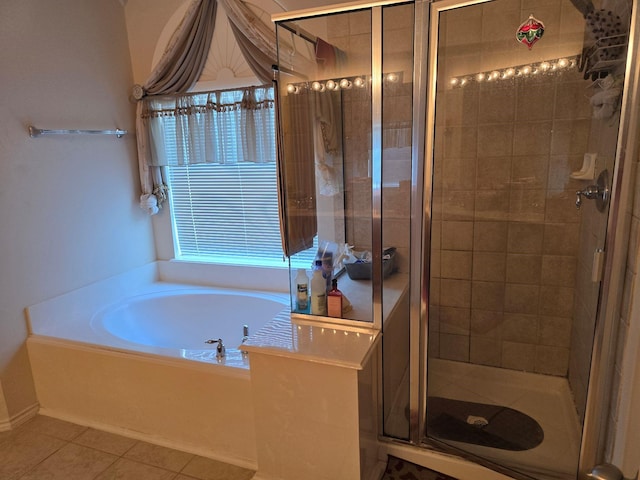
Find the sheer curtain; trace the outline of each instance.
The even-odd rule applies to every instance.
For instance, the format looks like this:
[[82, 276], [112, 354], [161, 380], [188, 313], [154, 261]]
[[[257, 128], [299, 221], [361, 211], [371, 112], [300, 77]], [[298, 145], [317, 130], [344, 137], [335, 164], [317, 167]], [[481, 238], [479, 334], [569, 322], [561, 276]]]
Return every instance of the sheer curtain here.
[[[228, 108], [239, 112], [242, 124], [237, 130], [242, 136], [242, 154], [256, 161], [270, 161], [260, 151], [268, 151], [260, 145], [265, 136], [260, 134], [261, 123], [260, 116], [266, 101], [272, 108], [277, 102], [260, 96], [267, 90], [254, 89], [249, 96], [244, 92], [239, 107], [237, 98], [230, 100], [220, 92], [210, 92], [205, 101], [198, 95], [186, 95], [167, 100], [166, 94], [186, 93], [200, 77], [209, 51], [216, 15], [217, 1], [221, 2], [229, 19], [235, 37], [246, 60], [258, 78], [265, 83], [272, 81], [272, 66], [277, 64], [276, 34], [273, 25], [264, 23], [243, 0], [193, 0], [160, 61], [145, 84], [134, 86], [133, 97], [138, 100], [136, 125], [141, 188], [140, 206], [153, 216], [166, 201], [168, 189], [165, 168], [178, 162], [229, 162], [223, 143], [215, 139], [216, 123], [230, 120], [230, 116], [212, 114], [222, 113]], [[278, 195], [283, 249], [287, 257], [309, 246], [317, 231], [314, 205], [309, 204], [304, 215], [297, 216], [298, 205], [286, 206], [284, 155], [280, 135], [277, 136], [276, 160], [278, 164]], [[308, 182], [314, 178], [314, 161], [310, 159], [302, 165], [298, 164], [294, 171]], [[315, 190], [306, 191], [305, 198], [314, 198]], [[313, 60], [304, 60], [306, 71], [312, 66]], [[168, 135], [175, 135], [176, 143], [167, 141]], [[286, 228], [287, 212], [290, 218], [290, 228]], [[169, 130], [169, 124], [175, 128], [175, 132]]]
[[151, 127], [147, 120], [151, 117], [142, 115], [144, 111], [149, 111], [153, 96], [179, 93], [188, 91], [196, 82], [201, 74], [210, 48], [215, 22], [217, 7], [217, 0], [194, 0], [188, 8], [182, 21], [174, 33], [159, 62], [144, 85], [134, 85], [132, 93], [134, 98], [138, 100], [136, 118], [136, 131], [139, 168], [142, 194], [140, 198], [140, 206], [154, 215], [167, 199], [167, 185], [166, 176], [162, 166], [154, 165], [151, 159], [154, 152], [163, 148], [156, 146], [151, 138]]
[[273, 90], [269, 85], [238, 90], [218, 91], [151, 98], [146, 101], [142, 117], [149, 126], [151, 146], [148, 164], [153, 167], [161, 167], [203, 163], [234, 163], [245, 161], [258, 163], [275, 162], [275, 147], [268, 128], [273, 128], [273, 115], [274, 101]]

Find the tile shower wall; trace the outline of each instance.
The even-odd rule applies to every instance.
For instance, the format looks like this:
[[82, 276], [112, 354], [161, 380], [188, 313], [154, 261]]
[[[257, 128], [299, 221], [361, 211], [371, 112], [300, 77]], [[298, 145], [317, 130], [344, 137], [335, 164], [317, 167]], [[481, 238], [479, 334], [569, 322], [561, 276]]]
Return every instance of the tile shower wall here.
[[552, 75], [514, 79], [488, 84], [473, 83], [463, 88], [443, 88], [438, 92], [434, 175], [430, 318], [430, 354], [441, 358], [553, 375], [564, 375], [568, 372], [581, 214], [575, 207], [575, 191], [583, 186], [580, 181], [570, 179], [569, 174], [579, 169], [588, 146], [591, 112], [584, 94], [585, 84], [580, 73], [572, 70]]
[[[383, 245], [397, 248], [397, 267], [400, 272], [409, 272], [409, 235], [410, 229], [411, 167], [413, 64], [413, 4], [383, 8], [383, 73], [397, 73], [397, 81], [383, 83], [382, 127], [383, 165], [382, 169], [383, 183]], [[342, 98], [345, 192], [346, 234], [348, 242], [359, 250], [368, 250], [372, 249], [371, 196], [371, 111], [372, 101], [370, 88], [354, 89], [343, 91]], [[370, 69], [370, 15], [367, 11], [334, 16], [328, 24], [329, 41], [344, 51], [356, 67], [350, 73], [358, 75], [366, 74]]]

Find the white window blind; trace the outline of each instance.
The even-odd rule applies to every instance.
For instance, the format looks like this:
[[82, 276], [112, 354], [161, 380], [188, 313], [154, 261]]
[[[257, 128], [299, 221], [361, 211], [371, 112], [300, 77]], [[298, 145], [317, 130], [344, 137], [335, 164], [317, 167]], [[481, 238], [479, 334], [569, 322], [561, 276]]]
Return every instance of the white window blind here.
[[279, 226], [275, 163], [239, 162], [235, 164], [201, 164], [170, 167], [170, 198], [177, 248], [177, 257], [221, 261], [238, 264], [271, 265], [284, 265]]
[[[275, 153], [275, 116], [273, 108], [264, 108], [250, 112], [239, 108], [206, 114], [207, 121], [187, 121], [184, 116], [164, 115], [160, 117], [164, 140], [162, 147], [168, 163], [169, 198], [173, 227], [176, 258], [199, 261], [209, 261], [243, 265], [285, 266], [280, 238]], [[311, 248], [305, 256], [296, 255], [294, 267], [309, 268], [316, 252]], [[242, 98], [242, 91], [222, 93], [220, 100], [229, 104]], [[172, 100], [167, 100], [161, 107], [170, 109]], [[215, 161], [206, 158], [212, 150]], [[273, 98], [272, 88], [268, 91], [267, 98]]]

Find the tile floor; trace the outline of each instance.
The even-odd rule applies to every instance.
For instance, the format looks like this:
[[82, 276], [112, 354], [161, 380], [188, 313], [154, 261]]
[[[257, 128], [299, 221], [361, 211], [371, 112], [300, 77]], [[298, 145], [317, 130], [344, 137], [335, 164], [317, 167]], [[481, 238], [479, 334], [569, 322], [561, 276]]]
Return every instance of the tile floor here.
[[105, 432], [44, 416], [40, 415], [12, 430], [0, 433], [0, 480], [216, 480], [250, 480], [256, 472], [195, 455]]

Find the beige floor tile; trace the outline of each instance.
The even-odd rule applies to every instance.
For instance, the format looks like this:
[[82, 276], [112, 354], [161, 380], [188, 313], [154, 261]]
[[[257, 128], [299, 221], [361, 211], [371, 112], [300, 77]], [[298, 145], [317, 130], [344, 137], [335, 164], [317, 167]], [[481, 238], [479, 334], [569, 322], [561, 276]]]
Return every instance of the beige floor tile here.
[[146, 464], [155, 466], [175, 472], [180, 472], [183, 468], [194, 456], [194, 455], [164, 447], [151, 444], [144, 442], [139, 442], [123, 455], [124, 457], [133, 460]]
[[73, 441], [74, 443], [119, 456], [123, 455], [134, 446], [138, 442], [136, 440], [119, 435], [90, 428]]
[[202, 457], [196, 456], [186, 466], [181, 473], [200, 480], [250, 480], [255, 475], [254, 471], [231, 465]]
[[109, 467], [117, 458], [116, 456], [89, 448], [69, 443], [58, 451], [39, 464], [20, 479], [23, 480], [92, 480], [98, 475]]
[[26, 472], [53, 453], [64, 446], [66, 442], [49, 436], [40, 434], [36, 432], [18, 430], [20, 431], [12, 431], [11, 435], [4, 437], [0, 445], [0, 479], [13, 479]]
[[96, 478], [96, 480], [173, 480], [176, 474], [174, 472], [123, 458], [121, 458], [116, 462], [103, 473]]
[[75, 438], [86, 430], [87, 427], [82, 426], [54, 418], [41, 415], [38, 415], [31, 420], [20, 426], [19, 429], [23, 431], [31, 431], [52, 436], [64, 440], [69, 441]]

